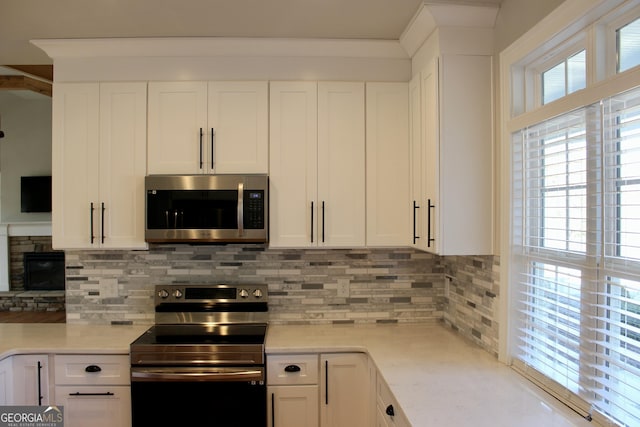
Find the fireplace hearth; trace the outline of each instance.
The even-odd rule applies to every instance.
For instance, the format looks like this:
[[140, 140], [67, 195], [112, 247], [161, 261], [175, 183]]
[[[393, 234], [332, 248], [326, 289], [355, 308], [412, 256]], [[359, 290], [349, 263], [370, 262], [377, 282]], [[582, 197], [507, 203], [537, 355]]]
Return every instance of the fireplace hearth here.
[[65, 290], [65, 261], [64, 252], [24, 252], [24, 289], [28, 291], [31, 290]]

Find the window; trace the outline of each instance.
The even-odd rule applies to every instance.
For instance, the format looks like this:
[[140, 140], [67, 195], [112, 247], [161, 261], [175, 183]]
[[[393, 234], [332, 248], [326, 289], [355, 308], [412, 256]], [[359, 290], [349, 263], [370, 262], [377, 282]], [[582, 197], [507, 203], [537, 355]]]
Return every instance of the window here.
[[518, 319], [518, 344], [515, 357], [625, 425], [640, 425], [640, 89], [634, 89], [521, 130], [513, 135], [514, 226], [522, 232], [514, 233], [512, 258], [515, 264]]
[[640, 19], [632, 22], [617, 30], [616, 34], [617, 68], [617, 72], [622, 72], [640, 64]]
[[563, 97], [578, 90], [586, 88], [586, 51], [583, 50], [567, 58], [560, 63], [542, 73], [542, 103], [546, 104]]
[[502, 95], [503, 141], [512, 140], [507, 149], [511, 157], [509, 187], [503, 212], [510, 226], [510, 232], [503, 237], [509, 258], [502, 265], [501, 273], [509, 285], [509, 349], [502, 348], [501, 356], [510, 356], [514, 367], [578, 412], [603, 424], [610, 422], [627, 426], [640, 426], [640, 66], [640, 3], [636, 0], [600, 0], [587, 4], [581, 0], [565, 0], [551, 20], [547, 19], [501, 53], [501, 75], [509, 77]]

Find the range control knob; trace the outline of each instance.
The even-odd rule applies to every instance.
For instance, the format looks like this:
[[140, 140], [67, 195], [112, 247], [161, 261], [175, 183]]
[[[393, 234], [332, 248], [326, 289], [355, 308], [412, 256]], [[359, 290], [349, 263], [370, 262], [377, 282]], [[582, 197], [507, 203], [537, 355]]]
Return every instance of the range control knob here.
[[163, 289], [159, 291], [158, 292], [158, 296], [163, 299], [167, 298], [169, 296], [169, 292], [167, 290]]
[[249, 292], [245, 289], [241, 289], [239, 292], [239, 296], [242, 298], [247, 298], [249, 296]]
[[178, 289], [175, 289], [173, 292], [173, 296], [176, 298], [181, 298], [183, 295], [182, 291]]
[[261, 298], [263, 295], [262, 291], [259, 289], [255, 289], [252, 293], [252, 295], [256, 298]]

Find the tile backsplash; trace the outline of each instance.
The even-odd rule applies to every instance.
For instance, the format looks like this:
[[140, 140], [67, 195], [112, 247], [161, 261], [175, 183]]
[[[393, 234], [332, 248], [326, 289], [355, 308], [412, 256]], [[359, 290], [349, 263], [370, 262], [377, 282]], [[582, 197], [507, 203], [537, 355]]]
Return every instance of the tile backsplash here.
[[496, 315], [498, 291], [497, 257], [441, 257], [407, 248], [363, 249], [274, 249], [259, 245], [152, 245], [148, 251], [66, 251], [67, 322], [76, 324], [119, 323], [150, 324], [154, 320], [153, 291], [156, 284], [187, 283], [265, 283], [269, 290], [269, 316], [271, 324], [426, 322], [443, 321], [496, 355], [497, 351], [497, 322]]
[[428, 321], [442, 319], [445, 304], [443, 268], [440, 257], [405, 248], [387, 249], [316, 249], [312, 250], [272, 249], [259, 245], [156, 245], [145, 251], [66, 251], [67, 285], [67, 322], [72, 323], [151, 323], [153, 319], [153, 290], [155, 285], [179, 282], [204, 283], [267, 283], [269, 290], [270, 323], [400, 322]]

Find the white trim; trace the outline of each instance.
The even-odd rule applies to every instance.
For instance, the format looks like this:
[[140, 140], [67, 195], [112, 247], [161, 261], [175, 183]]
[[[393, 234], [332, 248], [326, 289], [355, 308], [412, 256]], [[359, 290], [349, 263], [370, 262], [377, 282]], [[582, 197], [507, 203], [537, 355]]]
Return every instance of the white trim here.
[[110, 57], [116, 58], [137, 57], [280, 57], [332, 57], [367, 58], [408, 59], [409, 57], [398, 41], [390, 40], [305, 39], [259, 38], [173, 37], [175, 38], [122, 38], [70, 39], [41, 39], [31, 40], [31, 43], [43, 50], [53, 59], [66, 58], [87, 58]]
[[9, 251], [8, 226], [6, 225], [0, 224], [0, 292], [9, 291], [10, 287], [9, 259]]
[[[418, 9], [398, 40], [409, 56], [413, 57], [420, 48], [436, 29], [449, 27], [455, 30], [472, 29], [478, 29], [483, 28], [493, 30], [499, 9], [498, 5], [490, 4], [445, 4], [425, 1]], [[468, 43], [475, 39], [467, 39]]]
[[[500, 87], [499, 138], [497, 143], [500, 150], [502, 167], [500, 185], [501, 200], [500, 213], [501, 233], [500, 252], [501, 256], [500, 269], [501, 284], [499, 345], [498, 354], [499, 361], [511, 364], [510, 350], [513, 339], [510, 321], [516, 315], [511, 302], [513, 296], [510, 291], [511, 275], [510, 265], [511, 247], [511, 130], [517, 128], [512, 120], [513, 72], [519, 66], [523, 75], [522, 67], [528, 56], [530, 60], [539, 55], [540, 49], [552, 49], [559, 40], [565, 40], [576, 34], [578, 28], [583, 28], [591, 23], [590, 16], [597, 15], [598, 11], [604, 8], [612, 8], [622, 3], [624, 0], [567, 0], [530, 30], [499, 54]], [[570, 96], [549, 104], [545, 108], [556, 108]], [[518, 83], [524, 83], [525, 76], [518, 77]], [[583, 91], [578, 91], [571, 96], [579, 96]], [[558, 107], [558, 114], [563, 110]]]

